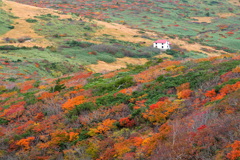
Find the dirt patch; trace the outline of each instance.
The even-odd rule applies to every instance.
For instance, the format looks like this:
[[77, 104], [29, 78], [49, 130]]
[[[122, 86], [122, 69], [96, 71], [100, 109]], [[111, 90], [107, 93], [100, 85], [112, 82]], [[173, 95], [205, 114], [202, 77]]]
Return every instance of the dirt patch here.
[[233, 13], [218, 13], [217, 15], [221, 18], [225, 18], [235, 16], [237, 15]]
[[230, 0], [228, 1], [234, 5], [239, 6], [240, 6], [240, 1], [238, 0]]
[[191, 17], [191, 19], [198, 19], [195, 21], [191, 21], [194, 22], [198, 22], [203, 23], [201, 22], [210, 23], [213, 21], [211, 20], [215, 18], [213, 17]]
[[99, 26], [103, 26], [103, 28], [97, 31], [95, 35], [97, 39], [97, 37], [102, 37], [105, 35], [110, 35], [119, 40], [127, 41], [135, 43], [142, 43], [148, 45], [152, 43], [152, 41], [144, 38], [141, 38], [141, 34], [140, 34], [138, 29], [132, 29], [124, 25], [119, 24], [115, 23], [111, 23], [100, 21], [95, 20], [95, 21]]
[[[176, 39], [172, 39], [169, 41], [173, 44], [177, 45], [183, 49], [186, 49], [188, 51], [192, 51], [201, 52], [207, 54], [209, 56], [217, 56], [224, 52], [225, 51], [220, 50], [216, 50], [213, 48], [208, 46], [204, 46], [200, 44], [196, 43], [192, 44], [188, 43], [185, 41], [181, 40], [177, 38]], [[205, 50], [209, 50], [213, 52], [208, 52], [201, 50], [204, 48]]]
[[159, 58], [173, 58], [173, 56], [171, 55], [169, 55], [165, 53], [162, 53], [154, 57]]
[[86, 66], [95, 72], [98, 73], [105, 73], [111, 71], [113, 71], [119, 69], [124, 68], [128, 65], [126, 64], [140, 65], [145, 64], [148, 60], [144, 58], [135, 58], [126, 57], [122, 58], [117, 58], [116, 62], [111, 63], [107, 63], [103, 61], [98, 61], [98, 64], [87, 65], [89, 66]]

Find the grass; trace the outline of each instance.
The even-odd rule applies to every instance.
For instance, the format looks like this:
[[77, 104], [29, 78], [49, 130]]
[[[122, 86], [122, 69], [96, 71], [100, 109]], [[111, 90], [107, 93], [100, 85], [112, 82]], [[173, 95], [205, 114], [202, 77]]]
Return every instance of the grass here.
[[[57, 76], [56, 73], [60, 71], [62, 75], [63, 74], [66, 74], [70, 72], [77, 72], [81, 63], [78, 62], [78, 59], [75, 59], [67, 58], [63, 55], [59, 54], [55, 52], [52, 52], [47, 49], [43, 51], [36, 49], [18, 49], [20, 50], [8, 51], [1, 51], [0, 54], [1, 57], [8, 60], [10, 62], [11, 66], [16, 66], [19, 68], [16, 70], [12, 70], [11, 67], [5, 67], [3, 71], [1, 72], [8, 73], [14, 73], [12, 72], [19, 73], [32, 74], [33, 72], [37, 72], [38, 74], [42, 76], [53, 77]], [[36, 67], [36, 63], [38, 63], [40, 67]]]
[[59, 18], [59, 16], [56, 16], [51, 14], [47, 14], [45, 15], [35, 16], [35, 18], [36, 18], [47, 21], [47, 20], [51, 20], [53, 18]]
[[43, 20], [36, 23], [35, 28], [38, 34], [42, 35], [55, 42], [59, 44], [64, 43], [65, 40], [74, 40], [80, 37], [84, 37], [86, 39], [92, 39], [91, 34], [95, 32], [96, 31], [98, 27], [93, 23], [91, 23], [83, 21], [79, 21], [71, 19], [72, 18], [67, 19], [63, 19], [59, 20], [57, 16], [53, 16], [50, 14], [46, 14], [48, 15], [42, 15], [35, 18], [37, 18], [41, 20]]
[[[150, 58], [160, 53], [159, 50], [155, 50], [151, 47], [143, 47], [139, 44], [115, 39], [110, 35], [106, 35], [96, 40], [94, 34], [100, 27], [90, 21], [76, 20], [73, 18], [61, 19], [57, 16], [47, 14], [45, 15], [35, 16], [34, 19], [28, 19], [29, 23], [34, 22], [34, 28], [38, 34], [45, 36], [49, 40], [53, 41], [56, 45], [43, 50], [34, 48], [28, 49], [20, 49], [9, 51], [1, 51], [0, 56], [7, 59], [11, 62], [17, 61], [21, 61], [19, 67], [19, 72], [31, 74], [36, 71], [43, 76], [55, 77], [67, 73], [76, 72], [81, 65], [96, 64], [98, 60], [110, 63], [114, 62], [118, 57]], [[229, 17], [224, 19], [220, 18], [212, 20], [215, 23], [194, 23], [191, 17], [198, 16], [205, 16], [209, 13], [210, 16], [217, 17], [217, 13], [222, 13], [229, 12], [227, 7], [233, 7], [233, 12], [236, 12], [236, 7], [232, 6], [224, 0], [216, 2], [207, 0], [203, 3], [191, 0], [187, 2], [183, 0], [179, 0], [179, 4], [174, 4], [170, 2], [160, 3], [155, 3], [154, 7], [150, 7], [134, 8], [131, 10], [125, 10], [117, 13], [115, 9], [106, 9], [106, 14], [110, 15], [107, 20], [124, 24], [138, 26], [142, 31], [151, 30], [155, 32], [172, 36], [176, 35], [180, 37], [186, 37], [194, 39], [199, 33], [207, 31], [210, 29], [217, 32], [212, 32], [202, 33], [201, 36], [207, 36], [197, 41], [212, 46], [228, 47], [235, 50], [239, 50], [238, 39], [239, 31], [236, 29], [239, 28], [238, 19], [233, 17]], [[0, 17], [3, 24], [0, 28], [0, 35], [10, 30], [13, 17], [1, 11]], [[207, 56], [203, 53], [191, 52], [187, 52], [179, 56], [173, 57], [179, 59], [188, 57], [193, 58], [202, 58]], [[220, 34], [226, 35], [226, 31], [221, 31], [216, 25], [229, 24], [231, 30], [236, 31], [233, 35], [222, 38]], [[104, 44], [96, 44], [85, 41], [100, 41]], [[14, 72], [7, 68], [3, 72]], [[39, 63], [41, 67], [36, 67], [35, 63]], [[132, 4], [132, 0], [124, 3]], [[221, 3], [216, 7], [213, 3]]]
[[[238, 18], [224, 18], [218, 17], [218, 13], [238, 13], [238, 7], [232, 4], [227, 0], [211, 1], [213, 0], [197, 1], [192, 0], [186, 1], [187, 0], [173, 1], [164, 1], [158, 2], [151, 0], [138, 3], [133, 0], [119, 3], [119, 7], [115, 8], [110, 5], [116, 5], [115, 1], [99, 2], [93, 2], [89, 0], [86, 0], [86, 4], [93, 4], [91, 5], [86, 5], [82, 8], [77, 7], [75, 8], [68, 4], [74, 3], [78, 7], [79, 2], [72, 0], [68, 1], [68, 3], [62, 0], [58, 0], [51, 7], [57, 9], [64, 11], [66, 13], [75, 13], [73, 14], [103, 20], [110, 22], [116, 22], [122, 24], [126, 24], [140, 29], [153, 31], [171, 36], [176, 35], [178, 36], [195, 38], [200, 32], [207, 32], [210, 30], [216, 30], [216, 32], [210, 35], [217, 38], [221, 31], [217, 26], [222, 24], [235, 25], [232, 30], [238, 29], [239, 27]], [[38, 29], [42, 28], [43, 34], [48, 35], [53, 32], [57, 35], [66, 33], [70, 39], [73, 35], [78, 35], [89, 40], [94, 40], [91, 33], [87, 33], [72, 24], [67, 27], [66, 28], [57, 23], [56, 27], [52, 26], [53, 30], [45, 29], [46, 26], [42, 26]], [[226, 43], [224, 40], [218, 44], [218, 41], [215, 41], [216, 44], [211, 43], [210, 45], [227, 47], [231, 43], [234, 49], [239, 49], [239, 46], [237, 46], [238, 40], [233, 39], [231, 40], [225, 40], [230, 43]], [[211, 17], [215, 18], [212, 23], [191, 22], [195, 19], [191, 17]], [[56, 17], [49, 15], [42, 15], [37, 18], [48, 20]], [[110, 6], [108, 8], [98, 7], [105, 3]], [[85, 26], [85, 30], [90, 30], [94, 27]], [[62, 8], [58, 5], [63, 3], [67, 4]], [[67, 33], [70, 29], [74, 34]], [[75, 28], [80, 32], [76, 32], [74, 28]], [[25, 1], [19, 0], [20, 3]], [[98, 12], [98, 15], [93, 13]]]
[[[10, 30], [14, 28], [14, 26], [12, 26], [13, 21], [12, 20], [13, 18], [17, 18], [13, 16], [4, 11], [5, 10], [0, 9], [0, 25], [1, 23], [0, 28], [0, 35], [2, 35]], [[1, 0], [0, 3], [0, 7], [3, 5]]]
[[196, 59], [201, 58], [205, 58], [209, 56], [203, 53], [197, 52], [190, 51], [192, 52], [187, 52], [183, 54], [187, 57], [190, 57]]

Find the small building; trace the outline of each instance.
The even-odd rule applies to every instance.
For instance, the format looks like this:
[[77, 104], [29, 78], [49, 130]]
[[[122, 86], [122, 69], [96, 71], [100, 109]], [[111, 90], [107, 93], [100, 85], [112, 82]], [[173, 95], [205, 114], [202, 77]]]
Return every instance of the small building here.
[[170, 45], [172, 44], [167, 40], [158, 40], [154, 42], [153, 43], [153, 47], [156, 48], [160, 49], [162, 51], [166, 51], [167, 49], [171, 49]]

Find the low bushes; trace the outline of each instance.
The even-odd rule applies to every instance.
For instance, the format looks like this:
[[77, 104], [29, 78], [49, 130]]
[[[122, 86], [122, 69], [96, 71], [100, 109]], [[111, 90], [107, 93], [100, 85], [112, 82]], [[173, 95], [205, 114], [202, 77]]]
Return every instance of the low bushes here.
[[89, 47], [93, 45], [93, 43], [87, 42], [79, 41], [71, 40], [73, 41], [68, 41], [65, 43], [71, 47], [75, 47], [76, 46], [80, 47], [85, 48]]
[[30, 19], [26, 19], [26, 22], [30, 23], [34, 23], [38, 22], [38, 20], [29, 18]]
[[99, 94], [108, 93], [112, 91], [120, 89], [127, 88], [135, 84], [134, 80], [133, 82], [133, 77], [131, 76], [126, 76], [124, 77], [123, 77], [116, 79], [113, 80], [108, 82], [109, 83], [102, 82], [104, 83], [97, 84], [96, 89], [97, 87], [96, 91], [96, 94]]
[[96, 57], [100, 60], [108, 63], [111, 63], [117, 60], [116, 59], [116, 58], [110, 55], [106, 54], [101, 54], [100, 56], [100, 54]]
[[12, 50], [25, 49], [29, 49], [26, 47], [18, 47], [11, 45], [3, 45], [5, 46], [0, 46], [0, 50]]
[[70, 111], [69, 110], [69, 114], [70, 118], [72, 116], [80, 115], [82, 113], [80, 112], [88, 111], [92, 111], [97, 109], [98, 107], [92, 102], [87, 102], [83, 103], [79, 105], [75, 106], [75, 108]]

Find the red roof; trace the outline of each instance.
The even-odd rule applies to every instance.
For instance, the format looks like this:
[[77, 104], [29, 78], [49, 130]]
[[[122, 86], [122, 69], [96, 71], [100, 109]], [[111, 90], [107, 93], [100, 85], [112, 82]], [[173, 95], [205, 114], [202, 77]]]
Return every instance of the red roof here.
[[165, 43], [169, 41], [167, 40], [158, 40], [153, 43]]

